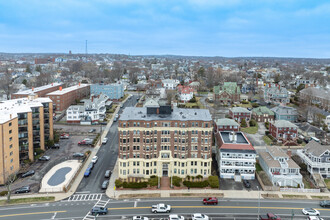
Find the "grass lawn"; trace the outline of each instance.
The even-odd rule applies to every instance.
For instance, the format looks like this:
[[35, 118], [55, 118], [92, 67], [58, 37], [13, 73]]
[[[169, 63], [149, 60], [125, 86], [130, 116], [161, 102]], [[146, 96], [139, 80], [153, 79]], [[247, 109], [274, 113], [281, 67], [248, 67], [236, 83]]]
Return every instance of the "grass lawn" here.
[[288, 194], [282, 194], [283, 198], [292, 199], [306, 199], [308, 198], [304, 195], [300, 195]]
[[23, 198], [15, 199], [11, 199], [9, 203], [7, 203], [7, 200], [0, 200], [0, 205], [15, 204], [32, 203], [33, 203], [50, 202], [55, 200], [55, 197], [51, 196], [52, 197], [37, 197]]
[[196, 103], [189, 103], [189, 102], [185, 104], [185, 107], [188, 108], [194, 108], [198, 107], [199, 109], [203, 109], [205, 108], [203, 104], [200, 102], [200, 98], [196, 97], [196, 101], [197, 99]]
[[268, 145], [271, 145], [272, 141], [268, 136], [264, 135], [263, 138], [264, 142]]
[[256, 134], [258, 131], [258, 125], [254, 127], [241, 128], [242, 131], [250, 134]]
[[328, 189], [330, 189], [330, 179], [324, 179], [324, 181]]
[[256, 162], [256, 172], [262, 171], [263, 170], [258, 162], [257, 164]]
[[198, 94], [208, 94], [210, 92], [204, 91], [199, 91]]

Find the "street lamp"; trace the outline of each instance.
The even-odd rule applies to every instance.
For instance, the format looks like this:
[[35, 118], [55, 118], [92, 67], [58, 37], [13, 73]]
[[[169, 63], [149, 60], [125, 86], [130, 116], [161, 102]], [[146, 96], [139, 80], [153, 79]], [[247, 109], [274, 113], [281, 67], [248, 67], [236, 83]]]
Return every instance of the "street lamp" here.
[[257, 219], [259, 220], [260, 212], [260, 191], [259, 186], [257, 186], [258, 192], [258, 218]]

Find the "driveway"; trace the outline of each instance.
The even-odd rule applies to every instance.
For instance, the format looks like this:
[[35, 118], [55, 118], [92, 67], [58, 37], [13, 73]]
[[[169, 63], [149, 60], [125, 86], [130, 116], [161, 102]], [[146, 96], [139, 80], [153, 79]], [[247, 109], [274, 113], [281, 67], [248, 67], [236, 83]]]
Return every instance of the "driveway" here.
[[264, 134], [265, 136], [265, 131], [267, 130], [264, 124], [265, 123], [258, 123], [258, 132], [256, 134], [252, 134], [244, 133], [247, 137], [253, 146], [266, 146], [266, 144], [263, 139]]
[[251, 188], [245, 188], [245, 185], [244, 187], [243, 182], [236, 182], [232, 179], [226, 179], [220, 178], [220, 190], [253, 190], [257, 191], [259, 186], [259, 189], [261, 189], [261, 187], [257, 179], [251, 180], [249, 180], [250, 184], [251, 184]]

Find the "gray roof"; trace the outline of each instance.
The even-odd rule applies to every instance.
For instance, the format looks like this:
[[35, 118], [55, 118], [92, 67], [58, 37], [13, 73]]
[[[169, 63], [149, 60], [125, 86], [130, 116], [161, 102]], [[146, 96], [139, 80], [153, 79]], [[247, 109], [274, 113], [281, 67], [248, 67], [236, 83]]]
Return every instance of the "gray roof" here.
[[234, 107], [230, 109], [232, 110], [231, 111], [234, 113], [238, 113], [242, 112], [247, 113], [252, 113], [250, 111], [245, 108], [241, 107]]
[[172, 113], [167, 115], [165, 114], [147, 114], [147, 107], [126, 107], [120, 117], [120, 120], [146, 120], [144, 121], [160, 120], [169, 121], [167, 120], [189, 121], [195, 120], [198, 121], [211, 121], [212, 119], [210, 113], [208, 109], [190, 109], [180, 108], [174, 107]]
[[306, 145], [305, 145], [304, 149], [306, 153], [310, 153], [311, 154], [318, 157], [322, 155], [326, 150], [330, 151], [330, 145], [322, 145], [319, 143], [313, 140], [311, 141]]
[[297, 128], [298, 127], [294, 124], [288, 121], [284, 120], [278, 120], [276, 121], [274, 122], [276, 123], [272, 123], [277, 127], [284, 128], [290, 127], [288, 128], [295, 127]]
[[[281, 168], [280, 162], [277, 160], [275, 160], [269, 152], [260, 152], [259, 155], [265, 162], [269, 168]], [[299, 167], [291, 158], [287, 161], [288, 167], [289, 168], [299, 168]]]
[[235, 120], [226, 118], [221, 118], [223, 119], [216, 119], [215, 122], [217, 125], [218, 126], [228, 126], [226, 125], [233, 126], [239, 126], [239, 125]]
[[271, 109], [274, 113], [281, 115], [296, 115], [298, 114], [296, 109], [292, 107], [284, 106], [277, 106]]
[[149, 99], [145, 102], [144, 107], [159, 107], [159, 105], [157, 101], [153, 99]]
[[276, 146], [267, 146], [266, 148], [267, 152], [268, 152], [274, 157], [282, 157], [287, 158], [289, 157], [280, 147]]
[[301, 93], [312, 96], [322, 98], [328, 100], [330, 100], [330, 96], [329, 92], [322, 89], [317, 88], [313, 87], [308, 87], [308, 88], [301, 90], [300, 93]]

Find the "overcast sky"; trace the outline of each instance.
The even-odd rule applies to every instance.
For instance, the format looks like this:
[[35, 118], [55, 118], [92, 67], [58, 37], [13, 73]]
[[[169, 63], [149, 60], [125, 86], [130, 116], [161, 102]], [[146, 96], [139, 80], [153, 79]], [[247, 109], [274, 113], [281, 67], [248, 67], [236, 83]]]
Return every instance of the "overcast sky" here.
[[136, 55], [146, 55], [150, 54], [161, 55], [167, 54], [182, 55], [221, 56], [266, 56], [289, 57], [309, 57], [330, 58], [330, 1], [316, 0], [165, 0], [158, 1], [154, 0], [43, 0], [0, 0], [0, 52], [55, 52], [66, 53], [70, 50], [74, 53], [85, 53], [85, 40], [88, 40], [88, 53], [118, 53]]

